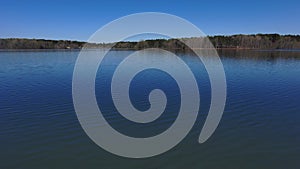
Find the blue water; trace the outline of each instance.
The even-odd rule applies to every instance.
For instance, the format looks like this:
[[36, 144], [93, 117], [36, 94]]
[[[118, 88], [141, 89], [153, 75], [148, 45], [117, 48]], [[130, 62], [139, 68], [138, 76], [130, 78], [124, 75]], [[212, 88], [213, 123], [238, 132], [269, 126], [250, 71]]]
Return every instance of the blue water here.
[[[216, 131], [208, 141], [202, 144], [197, 142], [210, 105], [210, 85], [208, 76], [204, 68], [195, 57], [185, 54], [181, 54], [183, 59], [191, 68], [195, 72], [202, 72], [195, 74], [201, 95], [201, 103], [198, 119], [192, 130], [181, 143], [166, 153], [146, 159], [129, 159], [113, 155], [99, 147], [85, 134], [77, 119], [72, 100], [72, 76], [74, 67], [79, 51], [27, 51], [9, 52], [1, 51], [0, 57], [0, 168], [101, 168], [105, 169], [120, 168], [132, 169], [139, 168], [151, 169], [162, 168], [208, 168], [213, 169], [252, 168], [268, 168], [272, 169], [293, 168], [300, 168], [300, 58], [300, 51], [293, 51], [291, 58], [289, 51], [268, 52], [270, 51], [245, 52], [238, 56], [234, 53], [227, 53], [221, 54], [227, 80], [227, 101], [223, 117]], [[168, 104], [165, 113], [156, 121], [143, 125], [130, 122], [117, 113], [112, 103], [109, 85], [113, 71], [116, 67], [131, 51], [114, 51], [98, 71], [96, 82], [96, 91], [97, 99], [106, 118], [115, 129], [122, 133], [137, 137], [149, 137], [160, 133], [167, 129], [175, 120], [180, 101], [178, 87], [175, 82], [168, 74], [155, 70], [144, 71], [133, 79], [130, 94], [131, 100], [137, 109], [144, 110], [149, 109], [148, 95], [151, 90], [157, 88], [164, 90], [168, 98]]]

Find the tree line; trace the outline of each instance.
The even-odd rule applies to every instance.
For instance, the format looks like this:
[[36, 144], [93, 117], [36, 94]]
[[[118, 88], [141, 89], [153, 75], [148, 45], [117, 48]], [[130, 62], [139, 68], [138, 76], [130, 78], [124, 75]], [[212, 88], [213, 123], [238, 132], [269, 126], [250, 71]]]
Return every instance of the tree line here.
[[[196, 38], [170, 39], [161, 39], [147, 40], [136, 42], [130, 42], [104, 43], [89, 43], [77, 41], [61, 40], [30, 39], [14, 38], [4, 39], [0, 39], [0, 49], [80, 49], [84, 47], [91, 48], [105, 48], [112, 47], [116, 49], [133, 49], [156, 48], [171, 49], [184, 50], [188, 50], [188, 47], [182, 42], [189, 41], [193, 41], [201, 40], [201, 38], [194, 37]], [[242, 35], [220, 36], [208, 36], [208, 38], [214, 47], [217, 48], [248, 49], [300, 49], [300, 35], [290, 35], [268, 34], [256, 34], [252, 35]]]

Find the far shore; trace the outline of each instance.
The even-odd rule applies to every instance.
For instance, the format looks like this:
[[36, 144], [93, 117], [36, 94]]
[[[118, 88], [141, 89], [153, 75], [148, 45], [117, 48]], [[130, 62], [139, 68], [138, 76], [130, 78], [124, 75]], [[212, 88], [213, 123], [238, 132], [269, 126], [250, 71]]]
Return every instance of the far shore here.
[[[159, 39], [145, 40], [136, 42], [134, 41], [125, 41], [114, 43], [89, 43], [81, 41], [59, 40], [32, 39], [16, 38], [0, 39], [0, 50], [52, 50], [73, 50], [85, 48], [94, 49], [101, 49], [112, 48], [116, 50], [138, 50], [148, 48], [157, 48], [173, 50], [185, 51], [191, 49], [183, 42], [190, 41], [195, 41], [195, 42], [203, 40], [203, 37], [191, 37], [193, 38], [170, 39]], [[207, 37], [211, 44], [209, 48], [213, 48], [220, 50], [300, 50], [300, 35], [290, 35], [268, 34], [264, 34], [244, 35], [238, 34], [240, 35], [222, 36], [209, 36]], [[195, 49], [202, 49], [200, 48], [192, 48]]]

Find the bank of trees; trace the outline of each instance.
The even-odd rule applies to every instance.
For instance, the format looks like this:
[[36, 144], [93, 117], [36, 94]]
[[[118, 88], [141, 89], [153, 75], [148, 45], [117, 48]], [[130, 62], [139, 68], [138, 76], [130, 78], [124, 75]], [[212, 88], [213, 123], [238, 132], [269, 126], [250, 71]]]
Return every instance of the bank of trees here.
[[211, 41], [216, 48], [235, 48], [266, 49], [300, 49], [300, 36], [290, 35], [268, 34], [257, 34], [255, 35], [244, 35], [222, 36], [217, 36], [209, 37]]
[[[104, 48], [113, 46], [114, 48], [123, 49], [133, 49], [156, 48], [171, 49], [184, 50], [188, 50], [188, 48], [182, 41], [195, 41], [196, 45], [198, 41], [203, 42], [203, 39], [199, 38], [195, 38], [189, 39], [186, 38], [181, 41], [176, 39], [164, 39], [148, 40], [137, 42], [120, 42], [113, 44], [98, 44], [92, 43], [86, 44], [85, 42], [58, 40], [29, 39], [20, 39], [15, 38], [11, 39], [0, 39], [0, 49], [80, 49], [85, 45], [90, 48]], [[208, 38], [215, 48], [226, 48], [249, 49], [300, 49], [300, 35], [290, 35], [268, 34], [258, 34], [254, 35], [243, 35], [221, 36], [209, 36]], [[197, 45], [194, 46], [197, 47]]]
[[81, 48], [84, 44], [84, 42], [73, 41], [63, 40], [54, 40], [34, 39], [24, 39], [16, 38], [12, 38], [10, 39], [0, 39], [0, 49], [77, 49]]

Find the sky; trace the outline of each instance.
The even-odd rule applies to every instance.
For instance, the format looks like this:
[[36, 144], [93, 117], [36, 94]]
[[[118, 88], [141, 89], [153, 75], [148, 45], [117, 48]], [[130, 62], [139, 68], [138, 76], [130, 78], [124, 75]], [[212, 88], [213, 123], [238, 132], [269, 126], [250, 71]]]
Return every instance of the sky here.
[[102, 0], [95, 1], [81, 0], [67, 0], [63, 1], [53, 0], [0, 0], [0, 38], [33, 38], [54, 39], [75, 40], [86, 41], [93, 33], [106, 24], [120, 17], [135, 13], [144, 12], [160, 12], [172, 14], [183, 18], [191, 22], [201, 29], [206, 35], [221, 35], [244, 34], [267, 33], [292, 34], [300, 34], [300, 0], [274, 0], [270, 1], [256, 0], [247, 1], [243, 0], [183, 0], [179, 1], [175, 0]]

